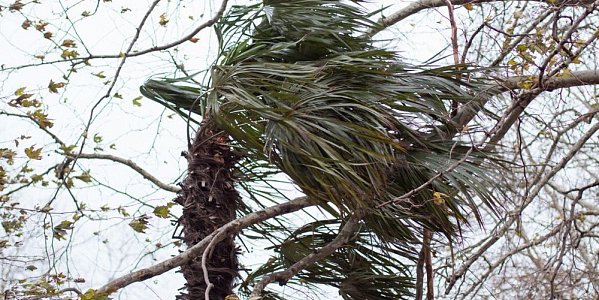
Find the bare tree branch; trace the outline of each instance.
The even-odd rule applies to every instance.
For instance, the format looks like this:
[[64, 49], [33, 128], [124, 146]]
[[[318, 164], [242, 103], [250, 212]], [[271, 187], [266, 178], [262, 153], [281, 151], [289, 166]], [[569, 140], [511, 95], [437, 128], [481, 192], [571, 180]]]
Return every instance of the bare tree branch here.
[[59, 137], [49, 130], [48, 130], [47, 126], [44, 126], [34, 118], [32, 116], [23, 114], [19, 114], [11, 113], [3, 111], [0, 111], [0, 115], [3, 115], [27, 119], [31, 121], [36, 124], [39, 128], [47, 134], [57, 143], [61, 146], [66, 146], [66, 145]]
[[[386, 17], [379, 19], [377, 23], [380, 25], [367, 32], [367, 35], [373, 36], [387, 28], [423, 10], [439, 7], [447, 5], [448, 0], [418, 0]], [[564, 0], [560, 1], [538, 0], [530, 0], [537, 2], [543, 2], [553, 6], [575, 6], [588, 4], [594, 2], [591, 0]], [[494, 2], [505, 2], [500, 0], [452, 0], [451, 4], [455, 5], [476, 4]]]
[[[452, 126], [444, 126], [439, 132], [444, 132], [449, 136], [453, 135], [462, 130], [480, 111], [491, 98], [500, 94], [508, 91], [521, 89], [522, 84], [531, 80], [531, 76], [518, 76], [505, 79], [498, 79], [498, 84], [477, 95], [469, 102], [461, 106], [456, 115], [451, 121]], [[546, 80], [542, 89], [534, 92], [552, 91], [557, 89], [573, 87], [599, 84], [599, 70], [587, 70], [583, 71], [572, 72], [568, 77], [554, 77]]]
[[214, 239], [222, 239], [227, 236], [236, 234], [243, 229], [255, 224], [257, 224], [273, 217], [290, 213], [307, 207], [316, 205], [316, 203], [312, 202], [306, 197], [299, 197], [291, 201], [266, 208], [262, 210], [251, 213], [243, 217], [230, 222], [219, 228], [195, 245], [178, 255], [147, 268], [141, 269], [127, 274], [113, 280], [96, 290], [96, 295], [109, 295], [133, 283], [143, 281], [161, 274], [182, 265], [195, 258], [201, 255], [208, 245]]
[[150, 181], [162, 189], [168, 191], [175, 193], [179, 192], [181, 189], [180, 187], [164, 183], [147, 171], [131, 160], [120, 157], [113, 155], [108, 154], [88, 153], [80, 153], [79, 155], [73, 154], [65, 154], [69, 157], [75, 159], [75, 158], [84, 159], [99, 159], [108, 160], [120, 163], [129, 167], [141, 175], [146, 179]]
[[513, 211], [508, 214], [508, 217], [500, 227], [496, 229], [492, 236], [487, 239], [469, 259], [465, 261], [461, 267], [450, 277], [445, 293], [448, 294], [459, 278], [465, 274], [473, 263], [477, 260], [492, 246], [504, 235], [519, 217], [520, 213], [534, 200], [550, 179], [567, 165], [569, 161], [573, 158], [586, 143], [599, 129], [599, 122], [593, 126], [579, 139], [553, 168], [543, 176], [543, 171], [537, 175], [538, 180], [534, 180], [534, 187], [522, 202], [522, 204]]

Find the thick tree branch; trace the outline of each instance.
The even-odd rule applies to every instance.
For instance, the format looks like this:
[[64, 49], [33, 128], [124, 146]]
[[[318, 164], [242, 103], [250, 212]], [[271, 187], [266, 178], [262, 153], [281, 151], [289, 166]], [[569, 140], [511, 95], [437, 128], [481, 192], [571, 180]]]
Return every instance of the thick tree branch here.
[[222, 227], [217, 229], [201, 241], [195, 245], [178, 255], [147, 268], [132, 272], [111, 281], [96, 291], [95, 295], [109, 295], [133, 283], [143, 281], [161, 274], [184, 264], [201, 255], [208, 245], [214, 239], [222, 239], [227, 236], [236, 234], [243, 229], [255, 224], [257, 224], [273, 217], [290, 213], [317, 204], [312, 202], [306, 197], [300, 197], [285, 203], [277, 205], [252, 213], [228, 223]]
[[[520, 76], [504, 79], [498, 79], [498, 84], [490, 87], [485, 91], [478, 94], [469, 102], [461, 106], [456, 115], [451, 121], [451, 125], [443, 127], [439, 132], [445, 132], [448, 136], [452, 136], [461, 131], [480, 111], [491, 98], [508, 91], [519, 90], [524, 82], [530, 82], [531, 78], [539, 78], [536, 76]], [[542, 90], [538, 88], [529, 92], [532, 94], [539, 94], [545, 91], [552, 91], [557, 89], [573, 87], [599, 84], [599, 70], [588, 70], [584, 71], [572, 72], [570, 76], [566, 77], [555, 77], [545, 80]]]
[[[369, 36], [373, 36], [387, 28], [407, 18], [408, 17], [426, 9], [435, 8], [447, 5], [447, 0], [421, 0], [412, 3], [405, 7], [386, 17], [381, 18], [377, 23], [380, 25], [365, 33]], [[575, 6], [588, 4], [594, 2], [591, 0], [564, 0], [560, 1], [538, 0], [532, 0], [536, 2], [544, 2], [554, 6]], [[451, 0], [451, 4], [456, 5], [488, 3], [491, 2], [505, 2], [500, 0]]]
[[270, 283], [276, 281], [283, 285], [291, 278], [306, 268], [328, 256], [347, 243], [358, 229], [359, 227], [359, 222], [363, 216], [363, 212], [356, 211], [349, 219], [332, 242], [308, 255], [294, 264], [286, 270], [278, 272], [265, 276], [255, 285], [250, 297], [251, 299], [260, 297], [265, 287]]
[[180, 191], [180, 187], [164, 183], [144, 169], [131, 160], [116, 156], [108, 154], [86, 153], [81, 153], [77, 155], [75, 154], [65, 154], [69, 157], [73, 159], [77, 158], [80, 159], [99, 159], [108, 160], [120, 163], [129, 167], [157, 186], [164, 190], [176, 193]]

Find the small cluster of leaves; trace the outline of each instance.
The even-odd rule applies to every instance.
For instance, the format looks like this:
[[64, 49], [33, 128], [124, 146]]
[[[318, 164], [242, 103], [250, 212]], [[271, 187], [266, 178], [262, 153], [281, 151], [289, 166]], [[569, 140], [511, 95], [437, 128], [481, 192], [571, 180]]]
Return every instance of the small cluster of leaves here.
[[[1, 293], [6, 299], [40, 299], [44, 298], [54, 299], [58, 297], [61, 299], [68, 299], [67, 296], [61, 288], [70, 283], [80, 283], [85, 282], [85, 278], [71, 278], [62, 273], [58, 273], [56, 274], [50, 274], [33, 281], [29, 281], [24, 279], [17, 281], [15, 285]], [[98, 298], [84, 298], [91, 300], [106, 300], [109, 298], [103, 297], [105, 298], [96, 297]], [[27, 269], [32, 271], [36, 269], [35, 266], [28, 266]]]
[[34, 98], [32, 98], [34, 95], [30, 93], [25, 93], [26, 87], [21, 87], [14, 92], [14, 95], [18, 97], [13, 99], [8, 102], [9, 106], [27, 108], [31, 107], [38, 108], [41, 106], [41, 102], [38, 100]]
[[10, 180], [6, 170], [3, 165], [5, 163], [8, 165], [13, 165], [14, 163], [14, 159], [17, 154], [14, 150], [7, 148], [0, 148], [0, 191], [3, 191], [6, 187]]
[[[576, 51], [577, 47], [586, 46], [586, 41], [580, 38], [560, 45], [556, 33], [561, 30], [557, 27], [549, 31], [547, 26], [540, 26], [535, 28], [533, 33], [528, 35], [522, 39], [520, 43], [516, 45], [513, 57], [508, 60], [507, 65], [514, 71], [516, 75], [529, 75], [538, 71], [536, 68], [531, 70], [531, 67], [540, 67], [547, 54], [554, 52], [559, 47], [558, 55], [552, 57], [544, 69], [549, 70], [562, 67], [561, 64], [563, 60], [568, 60], [570, 64], [582, 64], [581, 58], [571, 55]], [[509, 48], [510, 44], [514, 39], [512, 36], [507, 36], [502, 45], [503, 51]], [[527, 89], [532, 86], [533, 82], [524, 82], [519, 88]], [[569, 76], [570, 71], [566, 69], [557, 76], [559, 77], [565, 77]], [[521, 18], [522, 11], [515, 11], [514, 18]], [[508, 27], [507, 34], [514, 34], [514, 27]], [[554, 26], [559, 26], [555, 23]]]

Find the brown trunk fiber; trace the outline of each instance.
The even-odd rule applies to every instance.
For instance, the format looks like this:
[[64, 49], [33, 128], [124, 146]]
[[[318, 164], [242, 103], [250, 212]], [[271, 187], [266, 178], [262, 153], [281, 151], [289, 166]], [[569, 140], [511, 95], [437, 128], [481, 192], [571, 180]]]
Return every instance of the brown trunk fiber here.
[[[230, 221], [235, 219], [237, 204], [240, 198], [238, 193], [234, 188], [234, 180], [232, 171], [237, 160], [232, 154], [228, 141], [228, 137], [219, 130], [214, 123], [207, 119], [201, 125], [187, 154], [188, 166], [188, 173], [182, 184], [182, 190], [174, 201], [183, 206], [183, 214], [179, 221], [183, 229], [183, 238], [188, 247], [193, 246], [215, 230]], [[234, 243], [234, 236], [230, 236], [215, 246], [206, 264], [209, 281], [214, 285], [211, 289], [209, 299], [205, 299], [205, 293], [207, 285], [204, 279], [201, 255], [180, 268], [187, 282], [185, 286], [186, 291], [177, 296], [178, 300], [221, 300], [231, 293], [235, 280], [238, 275], [237, 249]]]

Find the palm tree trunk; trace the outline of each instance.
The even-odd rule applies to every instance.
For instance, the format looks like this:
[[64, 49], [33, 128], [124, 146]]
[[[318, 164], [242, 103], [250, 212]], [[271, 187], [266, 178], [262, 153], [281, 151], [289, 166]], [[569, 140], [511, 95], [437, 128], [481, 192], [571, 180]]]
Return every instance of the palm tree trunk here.
[[[204, 119], [187, 154], [188, 166], [188, 173], [182, 184], [182, 189], [175, 202], [183, 206], [183, 214], [179, 221], [183, 229], [183, 238], [188, 247], [193, 246], [215, 230], [230, 221], [235, 219], [237, 204], [240, 198], [238, 193], [234, 188], [235, 181], [232, 172], [237, 160], [232, 154], [228, 141], [228, 136], [218, 129], [210, 119]], [[234, 243], [234, 236], [230, 236], [215, 246], [205, 266], [209, 280], [213, 285], [210, 291], [209, 299], [205, 299], [207, 284], [204, 278], [204, 272], [201, 255], [180, 268], [186, 280], [185, 287], [186, 291], [177, 296], [178, 300], [221, 300], [232, 293], [233, 285], [238, 273], [237, 249]]]

